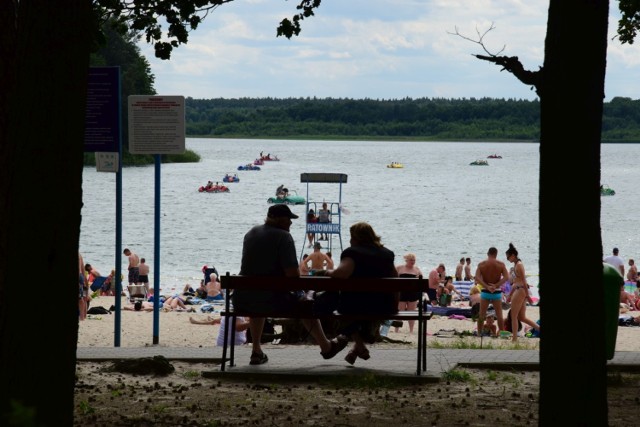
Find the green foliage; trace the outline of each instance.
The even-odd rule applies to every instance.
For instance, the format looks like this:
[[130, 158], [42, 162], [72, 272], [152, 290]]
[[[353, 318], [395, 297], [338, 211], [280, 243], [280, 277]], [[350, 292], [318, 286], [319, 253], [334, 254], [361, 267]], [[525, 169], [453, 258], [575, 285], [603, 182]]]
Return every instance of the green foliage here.
[[[111, 21], [121, 25], [125, 23], [134, 31], [144, 33], [146, 41], [154, 45], [156, 57], [169, 60], [173, 49], [188, 42], [188, 34], [191, 30], [195, 30], [207, 14], [217, 7], [234, 0], [156, 0], [151, 4], [146, 1], [133, 1], [123, 2], [119, 0], [94, 0], [94, 7], [104, 21]], [[167, 30], [163, 31], [163, 24]]]
[[639, 27], [640, 27], [640, 0], [619, 0], [619, 8], [621, 13], [621, 17], [618, 23], [618, 33], [620, 41], [623, 43], [633, 44]]
[[[200, 155], [190, 149], [186, 149], [184, 153], [180, 154], [161, 155], [161, 163], [198, 163], [201, 159]], [[123, 167], [134, 166], [146, 166], [154, 164], [155, 160], [153, 155], [141, 155], [137, 154], [135, 155], [124, 151], [123, 154]], [[84, 153], [84, 166], [96, 166], [95, 153]]]
[[200, 373], [196, 371], [187, 371], [183, 373], [184, 378], [191, 379], [197, 378], [200, 377]]
[[86, 401], [81, 401], [79, 404], [79, 408], [81, 413], [85, 415], [94, 413], [95, 412], [95, 408], [94, 408]]
[[443, 375], [443, 379], [447, 381], [468, 382], [472, 383], [476, 381], [474, 379], [468, 371], [452, 369], [453, 370], [446, 371]]
[[294, 35], [298, 36], [301, 31], [301, 26], [300, 21], [306, 18], [314, 15], [314, 9], [319, 7], [321, 3], [321, 0], [301, 0], [299, 4], [296, 7], [297, 10], [302, 10], [302, 12], [293, 16], [291, 20], [287, 18], [282, 20], [277, 29], [277, 36], [284, 36], [290, 39]]
[[[406, 98], [398, 100], [294, 98], [278, 99], [272, 98], [200, 99], [186, 98], [186, 132], [190, 136], [238, 138], [348, 139], [450, 141], [538, 141], [540, 137], [540, 101], [484, 98], [480, 99]], [[610, 102], [604, 104], [604, 115], [602, 136], [603, 142], [640, 142], [640, 102], [625, 98], [615, 98]]]

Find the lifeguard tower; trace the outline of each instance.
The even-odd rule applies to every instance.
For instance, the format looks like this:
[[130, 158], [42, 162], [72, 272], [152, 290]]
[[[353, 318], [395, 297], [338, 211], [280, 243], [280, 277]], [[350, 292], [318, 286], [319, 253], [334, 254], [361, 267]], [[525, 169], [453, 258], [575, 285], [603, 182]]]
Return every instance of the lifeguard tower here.
[[[301, 173], [301, 183], [306, 183], [307, 193], [306, 200], [305, 223], [306, 221], [305, 233], [300, 256], [301, 261], [307, 241], [307, 234], [311, 233], [315, 234], [315, 242], [319, 242], [326, 251], [332, 251], [334, 237], [338, 238], [341, 252], [343, 248], [341, 234], [342, 190], [342, 185], [347, 183], [347, 175], [339, 173]], [[320, 201], [312, 200], [309, 193], [311, 183], [322, 183], [339, 184], [338, 197], [337, 201], [330, 201], [324, 200]], [[308, 222], [308, 213], [311, 208], [317, 216], [322, 206], [325, 202], [329, 211], [329, 222]], [[327, 240], [318, 240], [321, 235], [326, 235]]]

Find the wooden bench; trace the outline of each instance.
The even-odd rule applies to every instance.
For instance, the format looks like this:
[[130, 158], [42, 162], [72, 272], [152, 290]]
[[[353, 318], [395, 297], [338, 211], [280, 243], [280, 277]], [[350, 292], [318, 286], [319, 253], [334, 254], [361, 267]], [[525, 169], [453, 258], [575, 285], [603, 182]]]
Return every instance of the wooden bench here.
[[[221, 279], [221, 288], [226, 290], [225, 307], [221, 314], [225, 319], [225, 326], [221, 370], [224, 371], [227, 360], [230, 367], [234, 366], [234, 358], [235, 340], [229, 337], [235, 337], [236, 317], [306, 318], [354, 320], [396, 320], [407, 321], [412, 320], [418, 322], [417, 369], [417, 375], [426, 370], [426, 342], [427, 320], [433, 315], [425, 311], [422, 303], [418, 304], [418, 310], [412, 311], [401, 311], [396, 314], [388, 315], [359, 315], [341, 314], [337, 312], [326, 314], [305, 314], [275, 311], [258, 314], [239, 310], [231, 306], [231, 291], [239, 289], [250, 290], [297, 291], [302, 290], [325, 291], [393, 292], [426, 292], [428, 280], [421, 277], [415, 278], [359, 278], [335, 279], [327, 277], [309, 276], [290, 278], [284, 277], [250, 276], [231, 275], [228, 271]], [[252, 339], [260, 339], [259, 336]]]

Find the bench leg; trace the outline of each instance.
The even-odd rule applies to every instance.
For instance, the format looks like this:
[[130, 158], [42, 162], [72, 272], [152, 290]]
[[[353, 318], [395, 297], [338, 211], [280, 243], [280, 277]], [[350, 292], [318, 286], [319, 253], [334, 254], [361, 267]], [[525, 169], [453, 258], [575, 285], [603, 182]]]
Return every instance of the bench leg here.
[[422, 329], [423, 330], [422, 351], [422, 363], [423, 365], [422, 370], [425, 371], [427, 370], [427, 318], [423, 319], [424, 325]]
[[421, 374], [421, 368], [422, 350], [423, 346], [422, 345], [422, 341], [424, 340], [423, 329], [423, 323], [419, 319], [418, 324], [418, 333], [417, 354], [417, 369], [416, 373], [419, 377]]
[[229, 334], [228, 333], [228, 326], [229, 328], [228, 321], [229, 317], [225, 315], [225, 325], [223, 333], [224, 333], [223, 340], [223, 351], [222, 356], [221, 371], [225, 371], [225, 367], [227, 359], [227, 350], [229, 342], [228, 341]]
[[231, 367], [235, 366], [234, 362], [235, 350], [235, 342], [236, 320], [236, 316], [234, 315], [230, 318], [231, 320], [231, 332], [229, 337], [224, 337], [230, 339], [230, 353], [229, 366]]

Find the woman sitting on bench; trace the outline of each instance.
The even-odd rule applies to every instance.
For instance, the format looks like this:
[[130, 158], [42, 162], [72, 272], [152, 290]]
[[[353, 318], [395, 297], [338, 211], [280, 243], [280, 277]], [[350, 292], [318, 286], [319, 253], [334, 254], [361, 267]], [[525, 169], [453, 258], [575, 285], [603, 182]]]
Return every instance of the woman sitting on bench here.
[[[367, 222], [360, 222], [350, 226], [351, 246], [343, 251], [341, 255], [340, 263], [335, 270], [320, 270], [315, 274], [337, 278], [398, 277], [394, 263], [394, 253], [382, 245], [380, 237]], [[391, 292], [352, 292], [340, 292], [338, 311], [343, 314], [365, 315], [370, 314], [395, 314], [398, 310], [397, 293]], [[371, 358], [365, 343], [374, 343], [380, 322], [375, 322], [366, 320], [353, 322], [343, 328], [341, 333], [351, 337], [355, 344], [344, 359], [349, 363], [353, 365], [358, 357], [364, 360]]]

